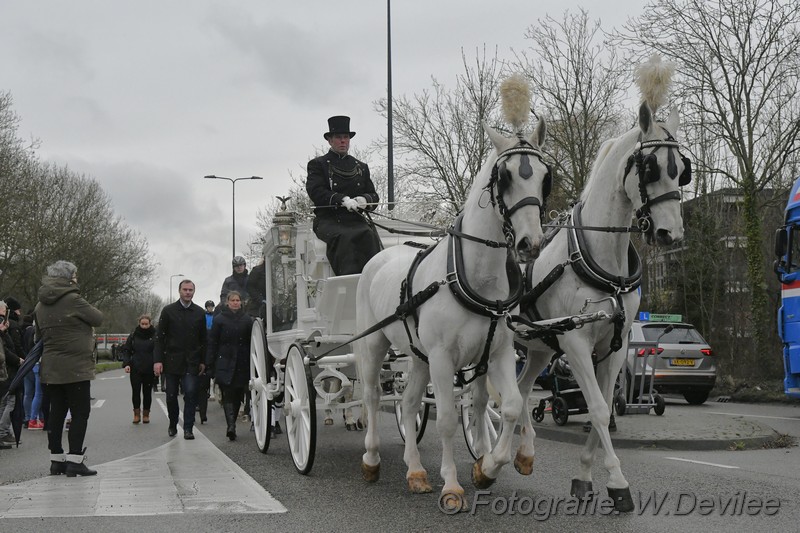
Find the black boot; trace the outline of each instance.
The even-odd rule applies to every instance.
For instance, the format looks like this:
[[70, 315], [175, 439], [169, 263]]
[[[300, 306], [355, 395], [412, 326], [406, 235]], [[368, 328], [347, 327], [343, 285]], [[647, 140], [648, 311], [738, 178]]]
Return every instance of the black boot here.
[[223, 407], [227, 425], [227, 430], [226, 435], [231, 441], [236, 440], [236, 420], [238, 407], [231, 403], [225, 403]]
[[66, 456], [64, 453], [56, 454], [51, 453], [50, 456], [51, 463], [50, 470], [50, 475], [61, 475], [66, 473]]
[[89, 469], [85, 464], [86, 455], [85, 454], [86, 448], [84, 448], [80, 454], [66, 454], [66, 477], [87, 476], [92, 476], [97, 474], [97, 471]]

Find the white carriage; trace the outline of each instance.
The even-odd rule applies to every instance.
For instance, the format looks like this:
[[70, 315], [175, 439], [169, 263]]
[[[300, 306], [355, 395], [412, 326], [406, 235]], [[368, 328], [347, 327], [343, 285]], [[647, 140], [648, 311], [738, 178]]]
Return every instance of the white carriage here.
[[[361, 404], [361, 383], [350, 343], [316, 361], [315, 357], [349, 340], [356, 335], [356, 289], [360, 275], [333, 276], [325, 251], [325, 244], [314, 236], [310, 223], [292, 224], [293, 217], [284, 211], [276, 216], [287, 223], [274, 226], [277, 242], [267, 242], [264, 249], [266, 264], [266, 314], [255, 321], [251, 341], [251, 407], [257, 447], [266, 454], [272, 437], [272, 406], [282, 407], [290, 450], [296, 469], [304, 475], [313, 467], [317, 434], [317, 411], [344, 412]], [[401, 402], [409, 356], [390, 351], [387, 355], [381, 377], [382, 393], [381, 401], [392, 405], [401, 435], [405, 439], [401, 416]], [[408, 232], [419, 232], [419, 226], [392, 220], [381, 224], [403, 233], [393, 233], [384, 229], [378, 230], [384, 248], [412, 241], [427, 245], [435, 243], [432, 237], [409, 236]], [[470, 426], [474, 424], [468, 413], [470, 403], [468, 386], [459, 391], [459, 398], [465, 397], [462, 407], [466, 439], [471, 452]], [[417, 421], [417, 440], [424, 434], [432, 400], [429, 394], [421, 406]], [[489, 410], [487, 422], [500, 420], [495, 410]], [[495, 426], [490, 423], [490, 435], [496, 436]], [[275, 287], [276, 281], [285, 287]]]

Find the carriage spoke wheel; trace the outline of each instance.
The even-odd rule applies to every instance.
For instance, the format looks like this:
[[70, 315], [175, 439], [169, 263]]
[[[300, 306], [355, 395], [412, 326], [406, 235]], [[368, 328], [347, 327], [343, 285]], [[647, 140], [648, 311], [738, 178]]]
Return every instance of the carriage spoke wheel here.
[[[431, 404], [427, 402], [423, 401], [420, 406], [420, 409], [416, 415], [415, 423], [416, 433], [416, 442], [418, 443], [422, 440], [428, 421]], [[402, 418], [403, 414], [402, 401], [395, 401], [395, 416], [398, 429], [404, 443], [406, 439], [406, 434]], [[433, 398], [432, 394], [426, 392], [425, 397], [428, 398]]]
[[266, 340], [262, 320], [256, 320], [253, 325], [251, 336], [250, 361], [250, 371], [252, 386], [250, 391], [251, 399], [251, 412], [257, 448], [264, 454], [268, 451], [270, 441], [272, 409], [272, 402], [267, 399], [266, 388], [269, 382], [269, 376], [273, 369], [273, 358], [266, 348]]
[[286, 430], [291, 455], [296, 468], [301, 474], [307, 474], [311, 470], [314, 461], [316, 442], [316, 396], [310, 367], [304, 364], [305, 351], [301, 346], [294, 344], [289, 349], [286, 362], [284, 406]]
[[470, 453], [475, 460], [479, 459], [483, 453], [476, 448], [478, 437], [479, 424], [486, 428], [489, 438], [489, 448], [486, 452], [491, 451], [496, 443], [502, 427], [502, 422], [500, 410], [496, 403], [490, 398], [487, 404], [485, 413], [481, 420], [477, 420], [474, 413], [473, 400], [473, 394], [470, 392], [469, 401], [461, 405], [461, 415], [462, 427], [467, 447]]

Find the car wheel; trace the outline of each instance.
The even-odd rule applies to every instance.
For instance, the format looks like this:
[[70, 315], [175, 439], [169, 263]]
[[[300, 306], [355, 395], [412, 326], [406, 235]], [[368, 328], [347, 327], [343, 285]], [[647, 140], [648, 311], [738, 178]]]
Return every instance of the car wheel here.
[[687, 402], [691, 405], [701, 405], [707, 400], [709, 395], [709, 391], [684, 391], [683, 395]]

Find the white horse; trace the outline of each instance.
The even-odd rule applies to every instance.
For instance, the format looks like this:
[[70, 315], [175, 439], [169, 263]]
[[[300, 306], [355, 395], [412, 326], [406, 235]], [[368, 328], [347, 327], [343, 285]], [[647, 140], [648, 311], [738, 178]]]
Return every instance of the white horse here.
[[[513, 334], [503, 323], [503, 312], [517, 303], [519, 277], [515, 259], [530, 260], [538, 255], [542, 235], [540, 220], [543, 188], [549, 189], [550, 172], [539, 149], [547, 133], [543, 119], [527, 139], [520, 132], [529, 115], [530, 93], [522, 77], [511, 77], [501, 88], [503, 111], [518, 136], [508, 139], [484, 124], [484, 128], [495, 148], [475, 178], [462, 212], [447, 237], [428, 253], [410, 276], [409, 271], [419, 250], [399, 245], [379, 253], [365, 266], [357, 290], [357, 324], [360, 332], [393, 314], [401, 302], [401, 288], [407, 277], [411, 280], [414, 294], [427, 287], [442, 286], [406, 322], [396, 321], [355, 343], [367, 415], [366, 450], [361, 462], [364, 479], [375, 482], [379, 476], [380, 459], [377, 417], [380, 396], [379, 381], [380, 368], [390, 346], [407, 355], [416, 352], [403, 401], [403, 422], [406, 435], [415, 435], [415, 418], [427, 383], [432, 382], [437, 408], [437, 426], [442, 442], [443, 502], [454, 510], [463, 508], [463, 489], [459, 483], [453, 456], [453, 438], [457, 425], [454, 391], [454, 374], [471, 364], [481, 367], [475, 374], [487, 373], [503, 398], [503, 435], [492, 453], [481, 457], [473, 468], [473, 483], [485, 487], [495, 480], [501, 467], [510, 460], [513, 430], [523, 405], [515, 377]], [[432, 491], [413, 436], [404, 440], [408, 487], [414, 494]]]
[[[572, 494], [581, 497], [592, 492], [592, 462], [599, 442], [605, 451], [605, 468], [609, 471], [608, 491], [619, 511], [633, 510], [628, 482], [623, 475], [609, 435], [610, 411], [615, 381], [627, 354], [628, 332], [638, 310], [640, 298], [636, 290], [640, 280], [641, 266], [627, 232], [601, 231], [566, 227], [561, 229], [545, 247], [533, 267], [529, 283], [535, 288], [552, 272], [556, 272], [535, 293], [542, 292], [527, 310], [535, 319], [574, 315], [583, 308], [586, 301], [598, 302], [610, 296], [616, 300], [616, 307], [604, 302], [606, 311], [618, 307], [616, 320], [594, 322], [557, 336], [557, 342], [566, 355], [588, 405], [592, 429], [580, 458], [580, 469], [572, 484]], [[636, 214], [649, 242], [667, 245], [682, 239], [683, 231], [679, 186], [687, 184], [691, 175], [691, 163], [680, 154], [675, 136], [679, 125], [678, 113], [673, 109], [666, 124], [655, 122], [654, 112], [665, 102], [673, 68], [656, 57], [637, 68], [637, 81], [642, 94], [638, 126], [602, 145], [579, 203], [574, 208], [566, 225], [623, 229]], [[551, 359], [554, 349], [539, 340], [527, 342], [528, 356], [519, 384], [523, 397], [522, 443], [517, 453], [516, 464], [530, 465], [521, 473], [530, 474], [533, 462], [535, 433], [532, 426], [527, 400], [534, 381]], [[592, 352], [601, 363], [594, 368]], [[564, 274], [556, 276], [560, 264]]]

